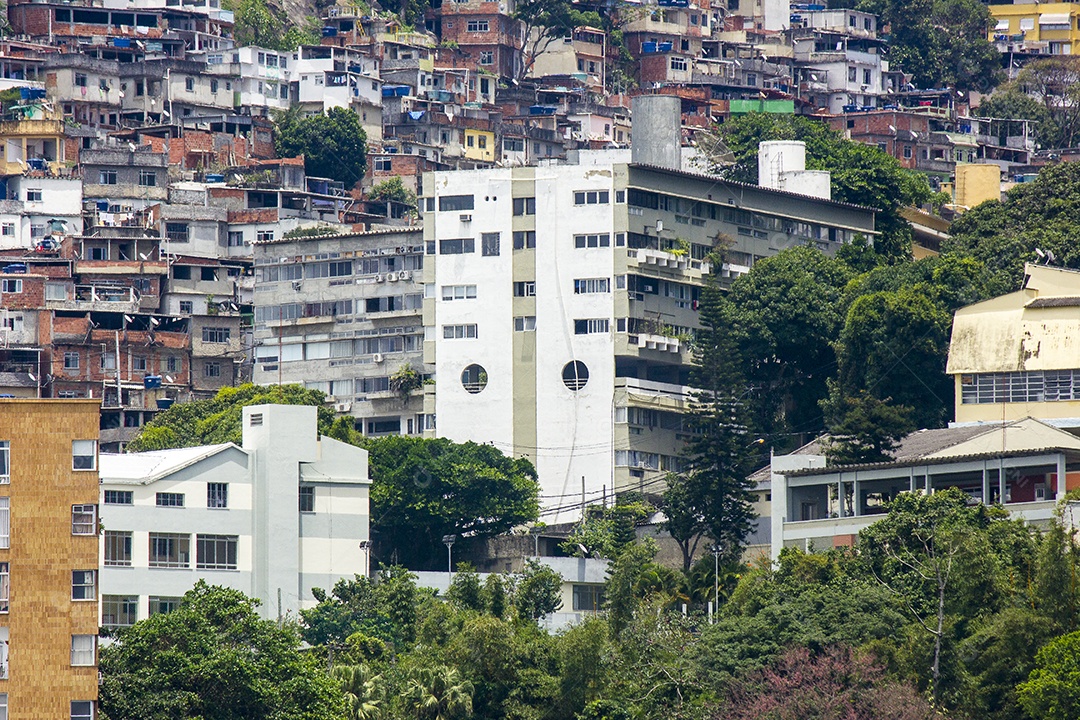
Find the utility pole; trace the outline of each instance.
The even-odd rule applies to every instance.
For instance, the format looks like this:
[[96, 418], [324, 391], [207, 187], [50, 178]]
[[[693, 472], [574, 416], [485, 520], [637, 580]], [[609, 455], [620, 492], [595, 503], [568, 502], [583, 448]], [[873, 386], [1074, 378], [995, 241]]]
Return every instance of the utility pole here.
[[720, 548], [718, 544], [714, 544], [711, 549], [712, 553], [714, 556], [714, 612], [718, 613], [719, 606], [718, 597], [718, 563], [720, 552]]

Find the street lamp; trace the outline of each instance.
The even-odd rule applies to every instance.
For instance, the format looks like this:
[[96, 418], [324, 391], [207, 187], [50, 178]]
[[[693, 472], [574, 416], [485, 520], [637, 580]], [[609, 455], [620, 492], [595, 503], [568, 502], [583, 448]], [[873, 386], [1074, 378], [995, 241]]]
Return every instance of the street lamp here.
[[442, 536], [442, 542], [446, 545], [448, 552], [448, 574], [452, 579], [452, 547], [456, 540], [456, 535], [452, 534]]
[[364, 552], [365, 564], [365, 577], [370, 577], [370, 549], [372, 544], [370, 540], [362, 540], [359, 544], [360, 549]]

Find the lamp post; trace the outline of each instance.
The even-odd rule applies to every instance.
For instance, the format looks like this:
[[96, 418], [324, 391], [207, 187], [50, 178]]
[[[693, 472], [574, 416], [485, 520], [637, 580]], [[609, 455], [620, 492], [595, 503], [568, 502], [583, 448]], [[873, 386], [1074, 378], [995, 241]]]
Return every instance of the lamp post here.
[[362, 540], [359, 544], [360, 549], [364, 552], [365, 566], [365, 577], [370, 578], [370, 549], [372, 544], [370, 540]]
[[452, 580], [452, 548], [456, 540], [456, 535], [450, 534], [442, 536], [442, 542], [446, 545], [448, 552], [448, 575]]
[[718, 598], [718, 562], [721, 550], [719, 544], [715, 544], [711, 547], [711, 551], [714, 556], [714, 618], [719, 609]]

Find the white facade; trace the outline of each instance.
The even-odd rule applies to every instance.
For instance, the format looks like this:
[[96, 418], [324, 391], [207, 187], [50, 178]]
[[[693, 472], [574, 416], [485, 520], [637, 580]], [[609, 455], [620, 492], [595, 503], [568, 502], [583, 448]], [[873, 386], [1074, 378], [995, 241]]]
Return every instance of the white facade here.
[[79, 179], [32, 177], [18, 175], [8, 178], [8, 194], [11, 201], [0, 206], [0, 248], [31, 248], [38, 241], [51, 234], [54, 229], [52, 220], [61, 221], [55, 227], [57, 232], [65, 234], [82, 234], [82, 183]]
[[261, 600], [264, 617], [295, 616], [300, 609], [314, 604], [311, 587], [330, 588], [338, 579], [365, 572], [365, 558], [359, 544], [369, 538], [367, 451], [316, 434], [317, 409], [306, 406], [263, 405], [243, 408], [243, 443], [131, 454], [101, 456], [102, 520], [101, 576], [103, 623], [124, 625], [165, 609], [200, 580], [235, 588]]

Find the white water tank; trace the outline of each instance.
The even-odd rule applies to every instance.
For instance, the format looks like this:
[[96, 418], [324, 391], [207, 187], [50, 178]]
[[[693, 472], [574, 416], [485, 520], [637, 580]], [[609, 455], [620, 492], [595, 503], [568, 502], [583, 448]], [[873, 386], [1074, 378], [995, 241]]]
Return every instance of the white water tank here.
[[788, 172], [805, 170], [805, 143], [801, 141], [767, 141], [759, 144], [758, 165], [758, 182], [759, 186], [781, 189], [781, 178], [784, 173]]

